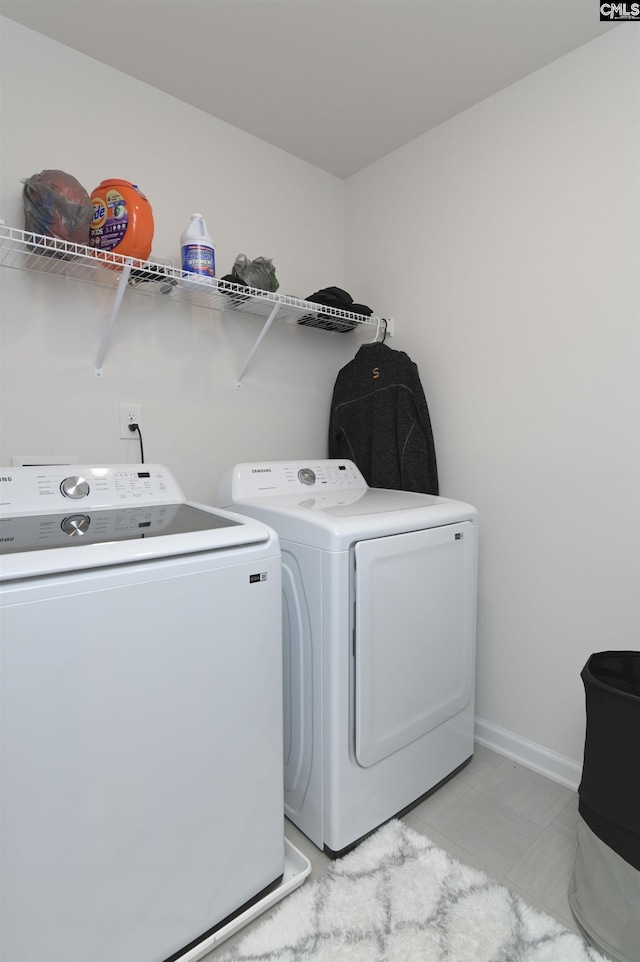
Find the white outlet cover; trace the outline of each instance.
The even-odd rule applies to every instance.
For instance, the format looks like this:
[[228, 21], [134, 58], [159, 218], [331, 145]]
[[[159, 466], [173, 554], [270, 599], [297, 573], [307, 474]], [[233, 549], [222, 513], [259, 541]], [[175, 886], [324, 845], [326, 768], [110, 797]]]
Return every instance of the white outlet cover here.
[[136, 432], [129, 431], [129, 423], [137, 423], [142, 431], [142, 404], [133, 402], [120, 402], [120, 438], [125, 440], [130, 439], [135, 439], [137, 436]]

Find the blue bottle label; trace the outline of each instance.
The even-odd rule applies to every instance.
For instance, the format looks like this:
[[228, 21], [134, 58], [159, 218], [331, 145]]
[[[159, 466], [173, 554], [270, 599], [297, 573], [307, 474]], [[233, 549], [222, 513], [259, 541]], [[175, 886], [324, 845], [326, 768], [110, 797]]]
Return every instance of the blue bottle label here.
[[215, 277], [215, 252], [213, 248], [193, 243], [182, 246], [182, 271], [187, 272], [194, 273], [201, 276]]

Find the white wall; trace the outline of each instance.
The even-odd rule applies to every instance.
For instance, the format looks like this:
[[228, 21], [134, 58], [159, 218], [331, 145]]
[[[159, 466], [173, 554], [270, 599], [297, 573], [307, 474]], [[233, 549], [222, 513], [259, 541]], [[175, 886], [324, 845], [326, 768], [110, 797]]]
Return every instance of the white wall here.
[[476, 504], [481, 521], [477, 709], [485, 735], [494, 725], [513, 736], [511, 749], [526, 748], [526, 741], [561, 756], [555, 773], [568, 776], [582, 761], [584, 701], [580, 672], [591, 651], [640, 647], [640, 360], [638, 276], [639, 258], [639, 37], [624, 25], [461, 114], [347, 181], [347, 280], [354, 288], [366, 283], [379, 313], [393, 313], [399, 325], [393, 347], [407, 351], [418, 364], [434, 424], [442, 493]]
[[[169, 464], [189, 497], [211, 501], [219, 475], [239, 460], [325, 456], [330, 397], [337, 372], [356, 352], [358, 335], [329, 333], [277, 322], [256, 355], [238, 391], [235, 377], [263, 324], [259, 319], [225, 315], [128, 293], [114, 328], [101, 381], [93, 377], [94, 363], [111, 308], [112, 294], [96, 287], [22, 271], [2, 270], [0, 464], [17, 454], [76, 454], [80, 462], [135, 462], [140, 455], [136, 440], [119, 440], [119, 405], [121, 401], [142, 403], [146, 460]], [[0, 22], [2, 84], [0, 214], [8, 225], [23, 228], [22, 179], [49, 167], [71, 172], [90, 193], [105, 178], [118, 177], [138, 183], [153, 205], [155, 225], [152, 257], [169, 257], [179, 264], [179, 237], [193, 211], [202, 211], [217, 247], [218, 274], [228, 273], [237, 254], [273, 256], [282, 292], [303, 298], [320, 288], [344, 282], [344, 182], [125, 75], [4, 18]]]

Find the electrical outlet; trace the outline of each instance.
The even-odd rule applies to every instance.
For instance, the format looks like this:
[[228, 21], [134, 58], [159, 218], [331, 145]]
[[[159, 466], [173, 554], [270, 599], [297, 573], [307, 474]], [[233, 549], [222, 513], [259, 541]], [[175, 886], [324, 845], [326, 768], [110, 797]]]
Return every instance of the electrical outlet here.
[[130, 430], [129, 425], [136, 423], [142, 432], [142, 404], [126, 403], [120, 403], [120, 439], [138, 439], [138, 433]]

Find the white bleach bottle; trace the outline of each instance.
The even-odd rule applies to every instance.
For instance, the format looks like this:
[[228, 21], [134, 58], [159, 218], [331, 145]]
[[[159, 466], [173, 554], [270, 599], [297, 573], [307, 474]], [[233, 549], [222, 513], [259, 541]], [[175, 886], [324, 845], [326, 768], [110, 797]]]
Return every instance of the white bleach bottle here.
[[208, 234], [206, 224], [202, 215], [194, 212], [189, 223], [181, 235], [181, 258], [184, 286], [201, 290], [201, 286], [195, 278], [190, 281], [190, 275], [205, 278], [212, 278], [216, 277], [215, 266], [215, 250], [212, 239]]

